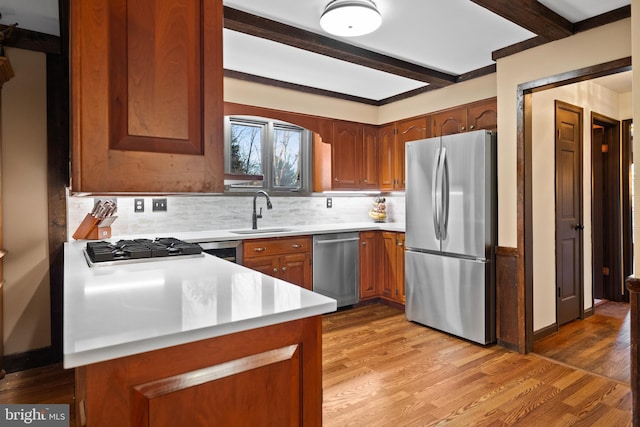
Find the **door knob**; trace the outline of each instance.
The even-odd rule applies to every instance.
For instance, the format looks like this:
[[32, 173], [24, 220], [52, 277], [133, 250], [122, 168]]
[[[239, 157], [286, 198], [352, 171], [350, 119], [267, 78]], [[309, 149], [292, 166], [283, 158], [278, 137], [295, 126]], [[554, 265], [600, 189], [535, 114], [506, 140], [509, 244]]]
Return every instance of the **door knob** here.
[[577, 224], [573, 225], [573, 227], [575, 230], [582, 230], [584, 229], [584, 225], [580, 224]]

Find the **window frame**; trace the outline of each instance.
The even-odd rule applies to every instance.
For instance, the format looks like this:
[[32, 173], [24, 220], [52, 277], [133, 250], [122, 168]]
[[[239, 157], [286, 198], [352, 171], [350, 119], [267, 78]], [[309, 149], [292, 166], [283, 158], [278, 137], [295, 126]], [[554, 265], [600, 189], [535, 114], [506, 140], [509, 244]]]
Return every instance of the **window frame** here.
[[[312, 150], [313, 132], [294, 124], [278, 120], [260, 117], [235, 115], [224, 117], [224, 168], [225, 174], [229, 174], [231, 165], [231, 127], [232, 123], [244, 124], [262, 127], [261, 142], [261, 157], [263, 177], [262, 186], [236, 186], [225, 182], [224, 189], [225, 194], [230, 193], [243, 193], [254, 192], [261, 189], [273, 194], [310, 193], [312, 186]], [[274, 187], [274, 136], [276, 128], [297, 130], [301, 131], [300, 143], [299, 178], [299, 185], [295, 187]]]

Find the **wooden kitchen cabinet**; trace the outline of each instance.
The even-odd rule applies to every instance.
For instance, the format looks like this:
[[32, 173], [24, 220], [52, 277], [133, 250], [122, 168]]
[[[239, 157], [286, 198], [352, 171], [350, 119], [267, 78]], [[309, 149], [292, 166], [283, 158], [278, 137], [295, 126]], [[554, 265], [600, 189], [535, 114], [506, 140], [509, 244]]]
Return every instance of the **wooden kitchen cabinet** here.
[[383, 244], [383, 251], [381, 263], [380, 263], [382, 272], [381, 276], [382, 280], [382, 285], [381, 296], [386, 299], [403, 304], [405, 303], [404, 263], [404, 233], [388, 232], [381, 232]]
[[335, 121], [333, 125], [333, 134], [331, 142], [332, 172], [332, 189], [358, 190], [363, 189], [378, 189], [378, 137], [376, 127], [353, 122]]
[[260, 272], [298, 285], [306, 289], [312, 290], [312, 244], [311, 237], [291, 237], [246, 240], [243, 242], [244, 266]]
[[434, 137], [482, 129], [497, 131], [497, 102], [496, 98], [488, 99], [468, 104], [436, 113], [432, 117], [431, 136]]
[[223, 132], [222, 1], [162, 0], [84, 0], [70, 2], [71, 92], [72, 110], [72, 192], [218, 192], [223, 190]]
[[381, 280], [379, 268], [380, 262], [380, 233], [375, 231], [360, 232], [359, 267], [359, 281], [360, 299], [362, 300], [379, 297], [379, 284]]
[[398, 190], [403, 190], [405, 187], [405, 146], [407, 142], [427, 138], [430, 132], [429, 127], [430, 122], [427, 115], [421, 117], [405, 120], [382, 126], [379, 130], [378, 136], [380, 149], [379, 167], [380, 173], [380, 189], [389, 191]]

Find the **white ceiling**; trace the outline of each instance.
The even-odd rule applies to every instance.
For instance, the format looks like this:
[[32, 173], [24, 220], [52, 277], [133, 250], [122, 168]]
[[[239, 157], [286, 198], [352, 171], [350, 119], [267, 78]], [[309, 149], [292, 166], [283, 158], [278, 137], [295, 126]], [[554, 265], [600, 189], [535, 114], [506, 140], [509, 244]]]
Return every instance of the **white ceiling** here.
[[[492, 52], [536, 36], [527, 30], [467, 0], [374, 0], [383, 18], [382, 26], [372, 34], [353, 38], [332, 38], [375, 52], [454, 75], [460, 75], [493, 64]], [[376, 101], [425, 86], [425, 83], [390, 74], [234, 31], [224, 29], [224, 65], [226, 69], [282, 81], [369, 99]], [[319, 18], [329, 0], [222, 0], [226, 6], [329, 37], [319, 26]], [[57, 0], [0, 0], [1, 24], [8, 25], [17, 22], [19, 27], [59, 36]], [[538, 0], [573, 23], [631, 4], [629, 0]], [[630, 88], [630, 77], [627, 83], [620, 83], [620, 78], [631, 73], [624, 73], [616, 78], [616, 85]]]

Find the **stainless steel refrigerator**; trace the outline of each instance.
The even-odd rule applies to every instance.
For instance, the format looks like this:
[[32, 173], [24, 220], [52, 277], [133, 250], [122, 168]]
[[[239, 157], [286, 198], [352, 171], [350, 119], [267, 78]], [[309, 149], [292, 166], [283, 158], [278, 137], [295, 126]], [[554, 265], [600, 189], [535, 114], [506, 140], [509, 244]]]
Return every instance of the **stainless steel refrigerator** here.
[[495, 342], [495, 261], [494, 248], [497, 240], [496, 165], [496, 138], [493, 132], [482, 130], [410, 142], [406, 147], [406, 249], [405, 257], [406, 291], [406, 319], [482, 344]]

